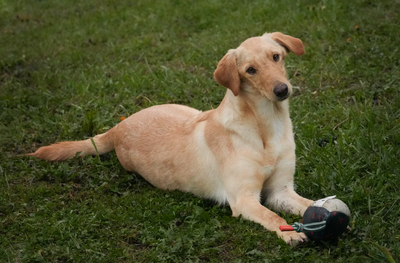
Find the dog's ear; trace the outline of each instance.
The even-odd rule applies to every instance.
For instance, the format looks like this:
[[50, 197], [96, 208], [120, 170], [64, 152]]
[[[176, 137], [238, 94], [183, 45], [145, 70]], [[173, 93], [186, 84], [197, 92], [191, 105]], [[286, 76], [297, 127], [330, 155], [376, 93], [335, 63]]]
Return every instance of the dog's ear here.
[[237, 61], [236, 50], [232, 49], [221, 59], [214, 73], [214, 77], [217, 82], [223, 86], [230, 89], [236, 97], [239, 93], [240, 87], [240, 79], [237, 67]]
[[305, 53], [304, 46], [301, 40], [297, 38], [286, 35], [279, 32], [276, 32], [269, 34], [271, 38], [282, 46], [283, 46], [288, 50], [299, 56], [303, 55]]

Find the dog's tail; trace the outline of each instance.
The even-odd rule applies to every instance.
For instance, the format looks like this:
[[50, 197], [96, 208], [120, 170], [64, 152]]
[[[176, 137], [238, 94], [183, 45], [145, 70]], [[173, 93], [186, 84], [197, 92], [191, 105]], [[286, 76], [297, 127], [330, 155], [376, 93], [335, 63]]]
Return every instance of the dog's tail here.
[[37, 157], [37, 158], [52, 161], [62, 161], [73, 157], [79, 152], [81, 156], [98, 154], [100, 155], [108, 152], [114, 149], [114, 135], [115, 127], [105, 133], [100, 134], [92, 138], [86, 140], [78, 141], [70, 141], [62, 142], [39, 148], [36, 152], [28, 154], [26, 155]]

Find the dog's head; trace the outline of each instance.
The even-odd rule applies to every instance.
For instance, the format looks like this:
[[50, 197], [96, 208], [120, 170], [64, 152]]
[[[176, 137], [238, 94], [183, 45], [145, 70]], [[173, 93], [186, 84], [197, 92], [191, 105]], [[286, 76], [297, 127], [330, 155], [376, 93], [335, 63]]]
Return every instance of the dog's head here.
[[292, 87], [287, 79], [283, 61], [288, 52], [290, 51], [299, 56], [304, 54], [304, 47], [301, 40], [278, 32], [273, 33], [267, 33], [260, 37], [256, 37], [250, 38], [245, 41], [236, 49], [229, 50], [219, 63], [214, 73], [214, 77], [221, 85], [230, 89], [236, 97], [242, 92], [247, 93], [257, 93], [274, 102], [282, 101], [289, 97], [292, 91]]

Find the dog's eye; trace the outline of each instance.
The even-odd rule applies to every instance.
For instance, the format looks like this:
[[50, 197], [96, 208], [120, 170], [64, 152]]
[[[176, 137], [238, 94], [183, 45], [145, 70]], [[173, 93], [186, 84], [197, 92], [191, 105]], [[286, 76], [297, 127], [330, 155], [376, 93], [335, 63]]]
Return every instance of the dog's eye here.
[[249, 67], [246, 71], [247, 73], [252, 75], [256, 74], [257, 70], [252, 67]]
[[274, 54], [273, 56], [273, 60], [276, 62], [279, 61], [280, 57], [278, 54]]

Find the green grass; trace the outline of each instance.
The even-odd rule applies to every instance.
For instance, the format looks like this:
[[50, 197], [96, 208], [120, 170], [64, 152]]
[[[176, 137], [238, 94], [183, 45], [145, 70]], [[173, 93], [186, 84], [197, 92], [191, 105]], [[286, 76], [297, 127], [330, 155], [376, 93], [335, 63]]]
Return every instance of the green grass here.
[[[132, 262], [175, 261], [250, 262], [400, 262], [400, 89], [400, 2], [391, 0], [317, 1], [213, 1], [141, 1], [44, 1], [0, 0], [0, 262]], [[99, 157], [75, 158], [64, 163], [53, 163], [17, 156], [58, 141], [84, 139], [105, 131], [119, 122], [119, 118], [156, 104], [171, 103], [185, 104], [203, 110], [216, 107], [226, 91], [213, 80], [212, 74], [218, 62], [228, 49], [237, 47], [246, 38], [266, 32], [279, 31], [301, 38], [306, 45], [306, 55], [299, 57], [288, 55], [286, 64], [292, 84], [299, 87], [291, 100], [291, 112], [296, 136], [297, 154], [296, 188], [301, 195], [316, 199], [335, 194], [348, 205], [352, 213], [351, 224], [352, 231], [343, 235], [337, 242], [320, 244], [311, 242], [299, 247], [290, 247], [257, 224], [232, 217], [229, 207], [218, 207], [212, 202], [179, 192], [166, 192], [152, 187], [138, 175], [127, 172], [121, 167], [114, 153]], [[290, 222], [300, 221], [300, 217], [283, 215]]]

